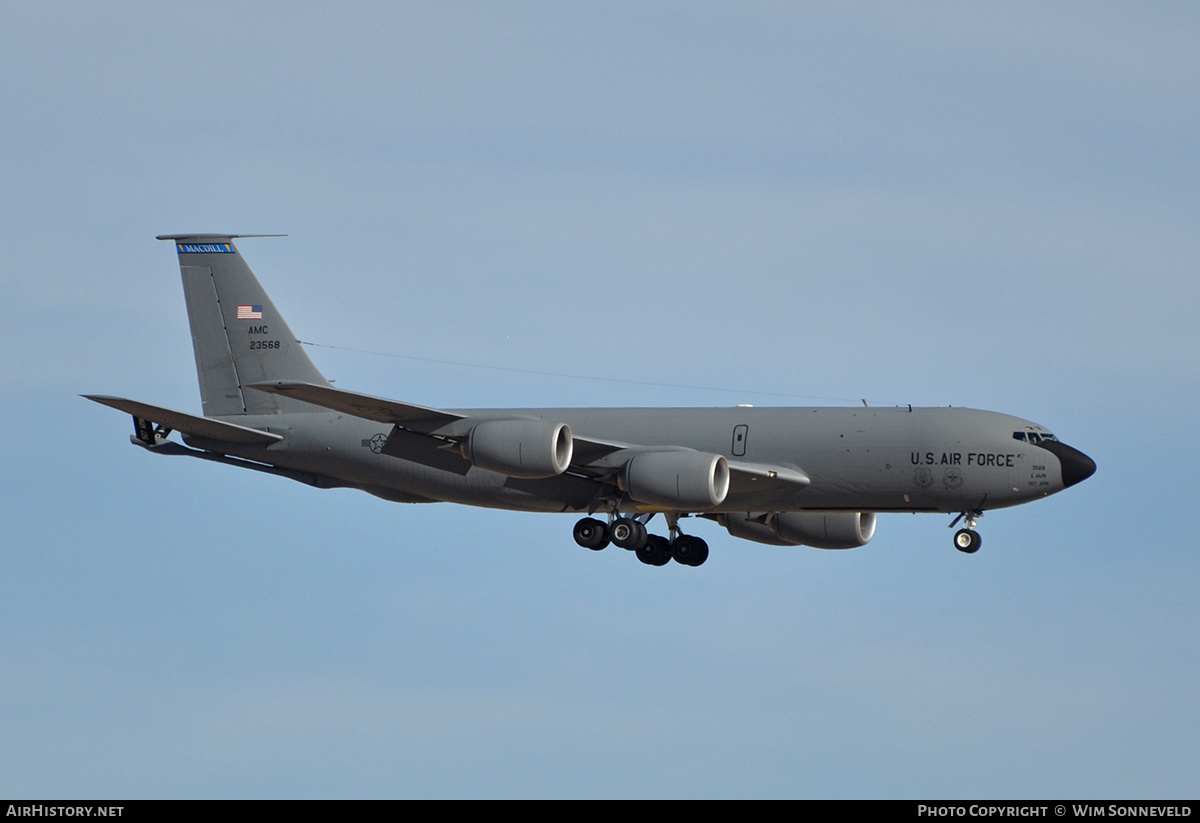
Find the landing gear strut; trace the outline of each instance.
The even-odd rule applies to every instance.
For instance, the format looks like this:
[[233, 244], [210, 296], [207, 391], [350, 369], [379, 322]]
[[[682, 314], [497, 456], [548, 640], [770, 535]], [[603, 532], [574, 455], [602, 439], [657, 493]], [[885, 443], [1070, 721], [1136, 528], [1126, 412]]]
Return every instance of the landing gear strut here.
[[982, 542], [981, 536], [974, 530], [977, 524], [977, 518], [982, 517], [984, 512], [977, 510], [962, 513], [951, 522], [950, 529], [963, 520], [965, 527], [959, 530], [954, 534], [954, 545], [961, 552], [972, 554], [978, 551]]
[[708, 544], [702, 539], [694, 536], [684, 535], [678, 526], [679, 514], [675, 513], [667, 513], [663, 515], [667, 521], [670, 537], [670, 555], [677, 563], [690, 566], [697, 567], [704, 563], [709, 554]]

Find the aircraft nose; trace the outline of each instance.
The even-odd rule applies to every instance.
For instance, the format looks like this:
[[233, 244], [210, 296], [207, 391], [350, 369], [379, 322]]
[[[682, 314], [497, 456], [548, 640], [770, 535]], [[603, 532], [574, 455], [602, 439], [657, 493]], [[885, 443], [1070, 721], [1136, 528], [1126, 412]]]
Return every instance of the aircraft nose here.
[[1051, 449], [1060, 460], [1064, 488], [1072, 486], [1087, 479], [1094, 474], [1097, 468], [1096, 463], [1089, 457], [1081, 451], [1062, 443], [1054, 443], [1055, 448]]
[[1056, 440], [1043, 440], [1039, 446], [1055, 455], [1060, 462], [1063, 488], [1069, 487], [1081, 482], [1094, 474], [1097, 467], [1095, 462], [1081, 451]]

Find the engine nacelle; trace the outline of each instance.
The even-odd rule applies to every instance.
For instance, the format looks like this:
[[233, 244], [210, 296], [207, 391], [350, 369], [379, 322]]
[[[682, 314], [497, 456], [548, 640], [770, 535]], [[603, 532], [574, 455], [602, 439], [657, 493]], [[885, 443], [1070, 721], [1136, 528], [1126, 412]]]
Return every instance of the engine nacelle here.
[[566, 423], [555, 424], [541, 419], [489, 420], [476, 425], [462, 442], [460, 453], [476, 467], [508, 476], [520, 478], [546, 478], [562, 474], [570, 464], [573, 452], [573, 442], [570, 429]]
[[876, 514], [872, 512], [829, 513], [811, 512], [787, 512], [776, 514], [774, 522], [775, 530], [782, 539], [792, 544], [801, 544], [824, 549], [846, 549], [864, 546], [872, 539], [876, 526]]
[[624, 467], [619, 484], [635, 501], [671, 510], [686, 511], [705, 510], [721, 504], [728, 493], [730, 482], [729, 466], [722, 455], [691, 451], [663, 451], [636, 454]]
[[733, 537], [776, 546], [787, 546], [796, 545], [781, 538], [774, 529], [774, 514], [766, 513], [727, 513], [719, 516], [719, 521]]

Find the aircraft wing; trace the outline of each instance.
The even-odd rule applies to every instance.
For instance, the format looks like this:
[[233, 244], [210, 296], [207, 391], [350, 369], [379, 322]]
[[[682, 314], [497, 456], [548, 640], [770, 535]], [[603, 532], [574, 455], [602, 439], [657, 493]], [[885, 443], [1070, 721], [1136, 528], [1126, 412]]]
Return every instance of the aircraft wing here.
[[[390, 436], [386, 453], [464, 475], [470, 464], [456, 454], [426, 443], [425, 432], [468, 418], [461, 414], [299, 381], [270, 381], [251, 384], [247, 387], [263, 392], [286, 395], [312, 404], [354, 416], [401, 427]], [[664, 451], [693, 451], [673, 444], [635, 444], [592, 438], [573, 432], [573, 455], [568, 473], [602, 481], [613, 476], [637, 454]], [[797, 468], [744, 461], [728, 460], [730, 472], [730, 497], [773, 497], [791, 495], [810, 484], [809, 476]], [[554, 484], [555, 477], [533, 482], [548, 487]]]
[[279, 380], [251, 384], [247, 387], [263, 392], [288, 396], [319, 406], [369, 420], [403, 426], [415, 423], [432, 423], [441, 424], [463, 419], [462, 415], [421, 406], [304, 382]]
[[118, 397], [99, 395], [82, 395], [87, 399], [127, 413], [137, 418], [150, 421], [182, 433], [212, 440], [245, 445], [254, 444], [270, 444], [283, 439], [281, 435], [214, 419], [194, 415]]
[[[771, 464], [732, 460], [726, 460], [730, 471], [730, 494], [761, 494], [799, 491], [812, 482], [806, 473], [797, 468]], [[665, 451], [694, 451], [678, 446], [664, 446], [644, 444], [633, 444], [589, 438], [584, 436], [573, 435], [574, 451], [571, 469], [586, 473], [602, 473], [619, 468], [639, 453]]]

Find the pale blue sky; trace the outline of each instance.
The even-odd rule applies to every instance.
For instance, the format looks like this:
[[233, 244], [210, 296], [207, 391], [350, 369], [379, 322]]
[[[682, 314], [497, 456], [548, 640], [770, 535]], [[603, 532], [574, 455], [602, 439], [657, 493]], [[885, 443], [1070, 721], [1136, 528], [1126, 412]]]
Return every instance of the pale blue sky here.
[[[506, 796], [1195, 797], [1200, 761], [1198, 556], [1194, 525], [1200, 226], [1200, 8], [1193, 4], [605, 4], [11, 3], [0, 7], [2, 328], [5, 588], [0, 615], [0, 796]], [[393, 503], [133, 449], [128, 419], [76, 396], [104, 392], [198, 412], [198, 393], [175, 255], [155, 234], [184, 232], [289, 233], [239, 246], [299, 337], [328, 346], [660, 385], [565, 379], [313, 348], [313, 360], [342, 387], [434, 406], [810, 404], [821, 401], [975, 406], [1033, 418], [1097, 459], [1097, 476], [1055, 498], [984, 517], [982, 552], [960, 556], [941, 516], [883, 516], [872, 544], [850, 553], [758, 546], [698, 523], [713, 552], [702, 569], [644, 567], [623, 551], [585, 552], [570, 540], [572, 518]]]

